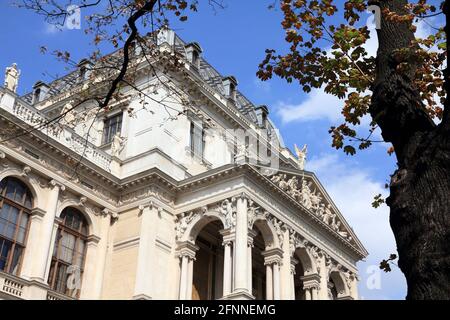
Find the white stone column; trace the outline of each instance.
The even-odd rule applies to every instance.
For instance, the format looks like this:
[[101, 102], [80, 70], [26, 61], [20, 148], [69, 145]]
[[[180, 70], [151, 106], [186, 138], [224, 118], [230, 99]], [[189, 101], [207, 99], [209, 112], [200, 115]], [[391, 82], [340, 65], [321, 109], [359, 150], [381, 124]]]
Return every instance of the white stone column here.
[[290, 268], [290, 273], [291, 271], [290, 280], [290, 290], [291, 288], [290, 298], [291, 300], [295, 300], [296, 299], [295, 292], [295, 281], [296, 269], [296, 265], [298, 262], [299, 261], [291, 257]]
[[318, 289], [317, 287], [312, 287], [311, 290], [311, 296], [312, 300], [318, 300], [318, 295], [317, 297]]
[[191, 242], [187, 241], [178, 243], [178, 255], [181, 260], [180, 285], [179, 300], [191, 300], [192, 298], [193, 269], [193, 264], [195, 260], [195, 254], [200, 248]]
[[232, 252], [231, 250], [232, 242], [228, 240], [228, 241], [224, 242], [224, 263], [223, 284], [223, 297], [224, 297], [228, 296], [231, 292], [232, 286]]
[[189, 257], [185, 255], [180, 257], [181, 259], [181, 267], [180, 286], [179, 299], [182, 300], [186, 300], [187, 285], [188, 271], [188, 267]]
[[280, 269], [279, 262], [275, 262], [273, 265], [273, 279], [274, 285], [273, 283], [274, 295], [273, 293], [274, 300], [280, 300], [280, 277]]
[[89, 296], [96, 300], [101, 299], [102, 289], [106, 263], [107, 260], [108, 248], [110, 241], [110, 228], [112, 227], [112, 223], [117, 219], [112, 217], [114, 215], [103, 215], [100, 219], [100, 228], [99, 237], [100, 239], [97, 248], [97, 257], [95, 257], [96, 263], [96, 271], [93, 285], [92, 286], [92, 292], [89, 293]]
[[270, 263], [266, 263], [266, 299], [269, 300], [273, 300], [273, 281], [272, 268], [272, 264]]
[[240, 293], [249, 294], [248, 289], [248, 260], [247, 256], [248, 232], [247, 199], [243, 194], [237, 198], [236, 221], [236, 225], [235, 256], [236, 261], [235, 266], [235, 284], [234, 293]]
[[328, 270], [325, 262], [325, 258], [323, 253], [321, 253], [320, 258], [316, 262], [318, 269], [319, 269], [320, 281], [319, 289], [318, 294], [318, 299], [321, 300], [327, 300], [329, 299], [328, 294], [328, 283], [329, 279], [328, 274]]
[[150, 300], [153, 296], [152, 278], [156, 276], [156, 237], [159, 217], [158, 216], [158, 208], [152, 203], [139, 207], [141, 218], [141, 223], [138, 256], [136, 275], [134, 294], [133, 299], [144, 300]]
[[35, 262], [35, 257], [38, 252], [39, 248], [41, 227], [43, 218], [46, 212], [42, 210], [37, 208], [32, 210], [30, 220], [30, 224], [27, 237], [27, 242], [21, 269], [21, 276], [27, 279], [31, 279], [33, 276], [33, 265]]
[[[266, 284], [267, 289], [266, 295], [268, 298], [268, 300], [279, 300], [280, 298], [281, 287], [280, 286], [280, 267], [282, 259], [283, 253], [281, 249], [277, 248], [273, 248], [262, 252], [264, 258], [264, 262], [266, 266]], [[270, 266], [270, 271], [267, 267]]]
[[46, 281], [49, 277], [50, 268], [51, 264], [52, 257], [56, 243], [56, 238], [59, 227], [59, 224], [63, 222], [62, 221], [60, 218], [56, 217], [55, 216], [55, 220], [53, 224], [53, 228], [51, 238], [50, 244], [51, 242], [50, 248], [49, 250], [50, 254], [47, 259], [47, 264], [45, 272], [45, 277]]
[[193, 267], [195, 259], [195, 258], [190, 257], [188, 260], [188, 277], [187, 282], [186, 299], [188, 300], [192, 300], [193, 279]]
[[304, 291], [305, 289], [306, 300], [318, 300], [318, 290], [320, 282], [320, 278], [319, 274], [315, 273], [313, 274], [306, 275], [302, 277], [301, 278], [303, 283]]
[[248, 264], [247, 262], [248, 273], [247, 277], [248, 281], [248, 289], [250, 294], [252, 294], [253, 290], [252, 283], [252, 272], [253, 274], [252, 265], [252, 249], [254, 245], [253, 241], [254, 237], [258, 234], [256, 232], [252, 230], [248, 230], [248, 237], [247, 252]]
[[311, 293], [309, 288], [305, 288], [305, 300], [311, 300]]
[[31, 277], [31, 279], [46, 283], [46, 272], [49, 268], [49, 262], [51, 261], [52, 249], [55, 246], [52, 242], [52, 237], [54, 240], [54, 223], [57, 212], [56, 213], [60, 191], [64, 191], [65, 187], [54, 180], [52, 180], [49, 184], [50, 191], [48, 193], [46, 207], [45, 206], [46, 213], [43, 218], [41, 226], [40, 238], [39, 239], [38, 254], [35, 255], [34, 262], [35, 268]]
[[233, 289], [233, 275], [232, 277], [233, 269], [233, 242], [235, 235], [232, 229], [225, 229], [220, 231], [223, 238], [224, 253], [223, 280], [223, 297], [230, 295]]
[[292, 299], [292, 284], [291, 257], [289, 237], [289, 230], [285, 229], [283, 233], [282, 251], [282, 263], [280, 267], [280, 271], [281, 293], [281, 299], [286, 300]]
[[96, 262], [96, 258], [98, 254], [98, 245], [100, 238], [96, 236], [92, 235], [90, 237], [89, 235], [86, 251], [84, 270], [81, 289], [80, 299], [89, 299], [92, 297], [93, 287], [95, 284], [95, 278], [97, 266]]

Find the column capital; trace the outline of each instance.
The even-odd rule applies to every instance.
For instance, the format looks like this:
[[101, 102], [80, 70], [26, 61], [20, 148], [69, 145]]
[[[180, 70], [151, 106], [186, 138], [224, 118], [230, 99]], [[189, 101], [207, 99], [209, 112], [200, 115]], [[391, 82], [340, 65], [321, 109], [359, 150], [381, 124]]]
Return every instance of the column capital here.
[[185, 241], [183, 242], [178, 242], [177, 245], [177, 256], [180, 257], [187, 257], [192, 260], [195, 260], [195, 257], [196, 253], [200, 248], [192, 242], [190, 241]]
[[43, 218], [45, 216], [46, 212], [45, 210], [38, 208], [33, 208], [31, 211], [31, 215], [32, 217]]
[[223, 245], [232, 245], [235, 240], [235, 230], [228, 228], [227, 229], [223, 229], [219, 231], [223, 238]]
[[277, 248], [273, 248], [262, 252], [261, 254], [263, 255], [264, 259], [264, 264], [267, 265], [276, 264], [280, 265], [282, 264], [283, 252], [281, 249]]
[[97, 236], [93, 235], [89, 235], [87, 239], [88, 245], [96, 245], [100, 242], [101, 238]]
[[320, 285], [320, 280], [321, 278], [319, 274], [309, 274], [311, 275], [306, 275], [301, 277], [300, 279], [303, 281], [303, 285], [304, 289], [319, 289]]

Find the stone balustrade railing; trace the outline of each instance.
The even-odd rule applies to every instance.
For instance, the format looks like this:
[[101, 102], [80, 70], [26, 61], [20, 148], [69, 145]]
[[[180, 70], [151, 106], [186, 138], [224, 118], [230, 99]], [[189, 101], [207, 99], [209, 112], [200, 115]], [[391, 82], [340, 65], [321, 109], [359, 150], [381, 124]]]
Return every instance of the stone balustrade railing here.
[[[0, 101], [0, 109], [4, 110], [10, 113], [27, 124], [33, 127], [35, 131], [39, 131], [43, 133], [66, 147], [74, 151], [83, 158], [93, 163], [103, 169], [109, 172], [112, 160], [111, 156], [94, 145], [73, 131], [73, 130], [58, 123], [50, 123], [48, 118], [38, 110], [27, 104], [16, 97], [11, 109]], [[2, 88], [0, 86], [0, 95], [11, 94]]]
[[5, 273], [0, 271], [0, 298], [9, 299], [36, 300], [72, 300], [72, 298], [56, 292], [49, 290], [47, 286], [41, 283], [34, 281], [30, 281]]

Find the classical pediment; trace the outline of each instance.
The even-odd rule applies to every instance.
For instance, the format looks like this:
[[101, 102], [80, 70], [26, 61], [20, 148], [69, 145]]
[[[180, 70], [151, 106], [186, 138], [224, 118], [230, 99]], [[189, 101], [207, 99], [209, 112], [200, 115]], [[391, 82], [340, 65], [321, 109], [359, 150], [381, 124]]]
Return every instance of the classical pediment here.
[[358, 246], [354, 232], [349, 228], [341, 213], [337, 209], [331, 201], [328, 195], [327, 195], [314, 176], [308, 174], [299, 175], [291, 173], [278, 173], [270, 177], [270, 180], [289, 196], [315, 216], [333, 231], [346, 241], [354, 245]]

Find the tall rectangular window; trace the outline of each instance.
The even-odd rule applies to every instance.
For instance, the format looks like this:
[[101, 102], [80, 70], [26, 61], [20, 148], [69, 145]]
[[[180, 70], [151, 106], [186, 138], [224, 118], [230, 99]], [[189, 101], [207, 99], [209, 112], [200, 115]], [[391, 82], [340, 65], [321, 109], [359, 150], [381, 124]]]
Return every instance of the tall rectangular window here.
[[205, 132], [202, 127], [201, 127], [193, 122], [191, 122], [190, 133], [190, 147], [191, 155], [192, 155], [198, 158], [203, 159], [204, 152], [205, 146]]
[[105, 120], [104, 124], [103, 135], [103, 139], [102, 143], [105, 144], [111, 143], [113, 140], [115, 135], [118, 133], [120, 134], [122, 126], [122, 117], [123, 117], [122, 113], [120, 113]]

